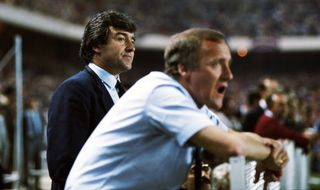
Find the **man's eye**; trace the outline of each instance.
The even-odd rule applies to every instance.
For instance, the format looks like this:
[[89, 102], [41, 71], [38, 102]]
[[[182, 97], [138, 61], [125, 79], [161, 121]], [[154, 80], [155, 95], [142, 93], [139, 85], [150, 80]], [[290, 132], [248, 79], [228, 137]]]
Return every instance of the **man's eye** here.
[[215, 61], [213, 63], [212, 61], [209, 65], [212, 67], [215, 67], [221, 63], [219, 61]]
[[125, 38], [123, 37], [118, 37], [118, 39], [116, 40], [121, 41], [125, 41]]
[[123, 36], [120, 35], [116, 37], [116, 40], [120, 42], [125, 42], [126, 40], [127, 39]]

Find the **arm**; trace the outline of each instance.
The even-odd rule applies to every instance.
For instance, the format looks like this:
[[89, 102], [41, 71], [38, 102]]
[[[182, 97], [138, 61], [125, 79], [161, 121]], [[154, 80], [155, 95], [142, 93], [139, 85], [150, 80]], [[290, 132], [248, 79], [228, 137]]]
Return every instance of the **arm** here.
[[291, 129], [281, 125], [278, 125], [277, 132], [278, 130], [279, 138], [287, 138], [292, 140], [296, 142], [297, 144], [298, 145], [304, 148], [307, 148], [309, 144], [309, 138], [308, 138], [297, 132]]
[[267, 137], [274, 139], [290, 139], [296, 142], [298, 146], [305, 148], [308, 146], [309, 142], [308, 138], [306, 138], [301, 134], [285, 126], [281, 125], [277, 119], [264, 117], [257, 125], [257, 133], [262, 136]]
[[259, 161], [256, 168], [255, 183], [258, 181], [261, 173], [263, 170], [265, 172], [264, 179], [265, 181], [264, 186], [265, 190], [271, 181], [279, 180], [282, 174], [282, 169], [288, 161], [288, 156], [286, 152], [279, 143], [271, 139], [263, 138], [255, 134], [251, 133], [241, 133], [230, 130], [230, 132], [225, 132], [215, 127], [210, 126], [201, 130], [193, 136], [190, 140], [196, 145], [202, 147], [211, 153], [216, 155], [220, 157], [227, 157], [239, 155], [243, 155], [248, 158], [253, 159]]
[[[213, 126], [208, 127], [204, 128], [197, 133], [191, 137], [190, 141], [196, 145], [202, 147], [209, 152], [218, 156], [222, 158], [227, 158], [231, 156], [243, 155], [250, 159], [259, 161], [263, 161], [263, 165], [268, 169], [275, 170], [280, 170], [287, 161], [287, 156], [286, 152], [279, 143], [271, 139], [263, 138], [255, 134], [251, 133], [243, 133], [237, 132], [230, 130], [230, 132], [226, 132]], [[282, 159], [281, 163], [278, 162]]]
[[263, 144], [262, 138], [255, 137], [237, 132], [234, 131], [226, 132], [218, 128], [211, 126], [204, 128], [190, 138], [191, 142], [198, 146], [202, 147], [211, 153], [219, 156], [225, 158], [232, 156], [243, 155], [251, 159], [258, 160], [263, 160], [267, 158], [271, 151], [269, 147]]

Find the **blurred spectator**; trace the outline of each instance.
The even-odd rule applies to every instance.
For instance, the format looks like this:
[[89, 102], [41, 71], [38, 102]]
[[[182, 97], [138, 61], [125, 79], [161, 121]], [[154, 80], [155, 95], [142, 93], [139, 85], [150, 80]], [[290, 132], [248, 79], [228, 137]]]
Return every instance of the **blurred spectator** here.
[[287, 97], [284, 93], [278, 92], [279, 93], [274, 93], [270, 95], [267, 99], [267, 109], [264, 113], [259, 119], [255, 128], [255, 132], [261, 136], [276, 139], [289, 139], [294, 141], [297, 145], [301, 147], [306, 151], [308, 150], [311, 140], [313, 140], [313, 135], [306, 133], [301, 134], [285, 126], [281, 123], [285, 116], [286, 115]]
[[13, 169], [14, 147], [14, 143], [15, 123], [15, 108], [16, 104], [15, 103], [15, 92], [14, 87], [9, 85], [10, 86], [5, 87], [3, 91], [3, 97], [5, 100], [1, 106], [1, 111], [3, 116], [6, 123], [6, 127], [9, 151], [8, 154], [8, 161], [4, 168], [6, 173], [10, 173]]
[[[249, 94], [248, 101], [251, 105], [250, 104], [251, 109], [245, 114], [242, 126], [243, 126], [243, 131], [252, 132], [254, 131], [258, 120], [263, 113], [267, 106], [266, 103], [266, 99], [271, 93], [275, 91], [279, 88], [279, 84], [277, 80], [274, 79], [269, 77], [265, 77], [259, 82], [258, 87], [258, 93], [257, 95], [254, 91], [252, 94]], [[256, 103], [258, 97], [260, 97], [260, 99]]]
[[259, 106], [259, 101], [261, 98], [261, 96], [259, 92], [255, 91], [249, 93], [247, 103], [248, 101], [248, 112], [245, 114], [244, 119], [242, 125], [242, 129], [243, 131], [252, 132], [254, 131], [254, 126], [255, 128], [256, 123], [261, 115], [263, 114], [264, 110], [263, 108]]
[[260, 94], [261, 99], [259, 101], [259, 106], [264, 109], [266, 109], [267, 108], [266, 99], [274, 92], [280, 89], [280, 85], [278, 81], [270, 77], [266, 77], [260, 81], [258, 85], [258, 89]]
[[[294, 92], [289, 92], [288, 96], [287, 109], [287, 113], [285, 118], [284, 119], [284, 125], [296, 131], [301, 133], [307, 128], [312, 127], [313, 124], [309, 123], [312, 121], [307, 121], [307, 119], [307, 118], [303, 117], [308, 113], [302, 113], [307, 110], [302, 109], [302, 104], [296, 96]], [[310, 118], [309, 117], [308, 120], [310, 120]]]
[[255, 90], [250, 92], [249, 93], [247, 99], [247, 104], [248, 110], [250, 110], [256, 108], [258, 105], [259, 107], [259, 101], [261, 98], [261, 96], [259, 92]]
[[[12, 106], [11, 108], [13, 93], [14, 90], [10, 87], [5, 87], [7, 88], [1, 89], [4, 93], [2, 94], [0, 91], [0, 189], [10, 188], [10, 184], [5, 184], [3, 176], [6, 173], [10, 173], [12, 170], [12, 161], [13, 155], [10, 153], [13, 153], [13, 134], [11, 134], [12, 136], [12, 141], [9, 141], [10, 137], [8, 132], [13, 130], [8, 128], [9, 127], [6, 122], [7, 119], [12, 119], [10, 123], [13, 124], [13, 118], [14, 120], [12, 113], [10, 113]], [[1, 83], [0, 87], [2, 87]]]
[[237, 131], [241, 131], [242, 130], [242, 126], [240, 120], [241, 120], [241, 116], [237, 106], [234, 99], [232, 97], [226, 96], [223, 101], [223, 105], [219, 112], [217, 114], [221, 120], [227, 127]]
[[[3, 189], [4, 187], [3, 175], [5, 172], [4, 167], [7, 166], [8, 162], [8, 151], [9, 149], [8, 144], [7, 131], [4, 118], [1, 113], [1, 108], [0, 110], [0, 189]], [[2, 106], [0, 103], [0, 107]]]
[[[34, 170], [41, 170], [41, 153], [44, 149], [44, 144], [43, 140], [45, 123], [44, 122], [44, 118], [41, 112], [39, 102], [37, 99], [32, 98], [26, 102], [26, 109], [24, 115], [24, 157], [25, 155], [24, 163], [25, 167], [24, 168], [24, 174], [23, 179], [27, 188], [30, 184], [28, 182], [30, 177], [33, 175], [31, 171]], [[39, 175], [34, 176], [35, 181], [32, 185], [35, 189], [39, 189]]]

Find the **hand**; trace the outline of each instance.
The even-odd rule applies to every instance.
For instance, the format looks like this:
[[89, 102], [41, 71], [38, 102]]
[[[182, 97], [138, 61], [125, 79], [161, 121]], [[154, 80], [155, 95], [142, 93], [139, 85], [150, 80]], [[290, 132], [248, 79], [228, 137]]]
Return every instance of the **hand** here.
[[305, 130], [302, 134], [305, 138], [310, 139], [308, 140], [312, 142], [312, 143], [319, 139], [320, 135], [320, 133], [316, 131], [316, 130], [312, 128], [309, 128]]
[[259, 181], [261, 173], [264, 172], [264, 178], [263, 176], [264, 181], [264, 185], [263, 190], [267, 190], [268, 185], [270, 182], [279, 181], [281, 176], [282, 176], [282, 170], [277, 171], [265, 170], [263, 164], [260, 162], [258, 162], [256, 166], [256, 170], [254, 183], [257, 183]]
[[281, 142], [266, 138], [264, 138], [264, 144], [270, 147], [271, 148], [271, 152], [269, 156], [264, 160], [260, 162], [257, 163], [254, 183], [256, 183], [259, 181], [261, 172], [264, 172], [264, 181], [265, 181], [263, 190], [266, 190], [270, 182], [277, 181], [279, 180], [282, 174], [282, 170], [285, 166], [289, 160], [287, 152], [286, 152], [282, 146]]
[[282, 146], [281, 142], [266, 138], [264, 138], [264, 144], [270, 147], [271, 148], [271, 152], [269, 156], [264, 160], [262, 161], [262, 165], [263, 163], [265, 169], [271, 170], [274, 171], [278, 171], [285, 167], [289, 160], [288, 155], [286, 151]]

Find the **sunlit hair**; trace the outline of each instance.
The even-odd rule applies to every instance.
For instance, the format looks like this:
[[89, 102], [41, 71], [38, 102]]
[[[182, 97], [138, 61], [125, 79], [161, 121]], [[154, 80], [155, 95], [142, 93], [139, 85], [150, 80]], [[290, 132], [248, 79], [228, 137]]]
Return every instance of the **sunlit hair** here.
[[131, 18], [124, 14], [114, 11], [104, 11], [97, 14], [90, 19], [85, 28], [80, 48], [79, 54], [82, 59], [87, 63], [91, 62], [94, 54], [93, 48], [102, 45], [106, 44], [109, 33], [109, 27], [111, 26], [115, 28], [127, 31], [132, 33], [136, 31], [136, 26], [134, 22]]
[[225, 42], [225, 36], [220, 32], [212, 29], [202, 28], [194, 28], [182, 32], [175, 35], [171, 38], [168, 46], [166, 47], [164, 55], [165, 67], [165, 73], [175, 78], [179, 78], [178, 65], [180, 64], [186, 68], [191, 69], [196, 69], [198, 66], [198, 55], [199, 51], [202, 41], [206, 40], [220, 42]]

